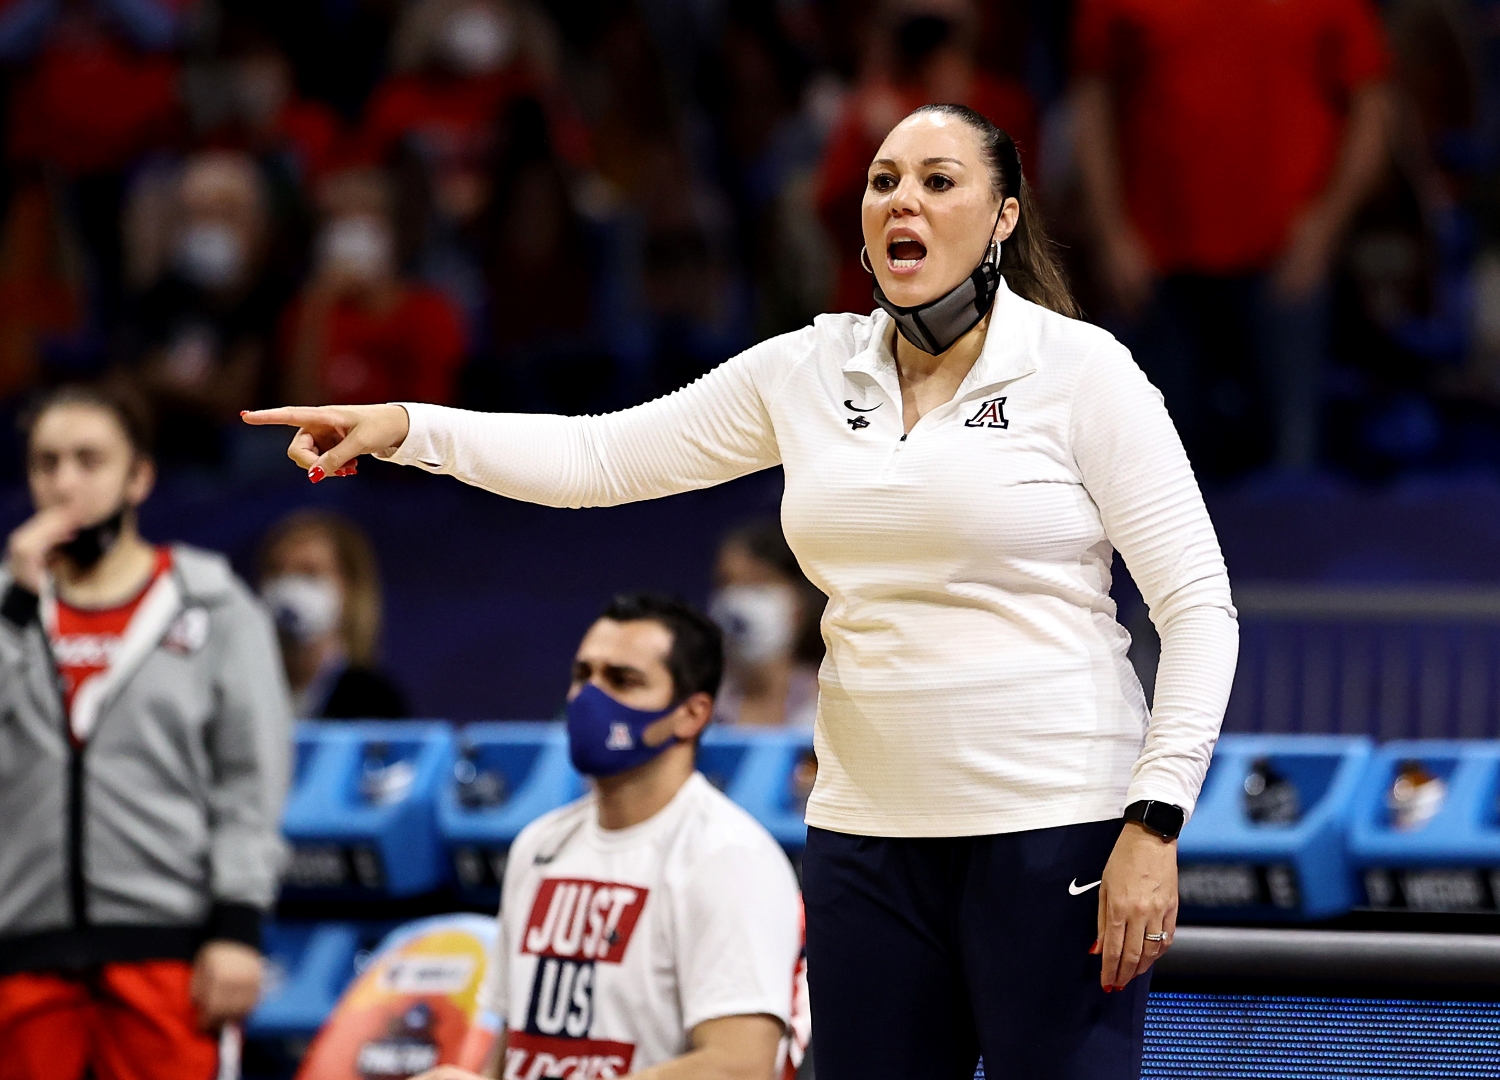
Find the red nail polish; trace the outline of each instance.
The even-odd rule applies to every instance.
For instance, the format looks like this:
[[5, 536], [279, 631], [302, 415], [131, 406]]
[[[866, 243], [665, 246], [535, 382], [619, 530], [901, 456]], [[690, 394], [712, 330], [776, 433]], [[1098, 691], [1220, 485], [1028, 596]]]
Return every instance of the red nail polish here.
[[250, 410], [240, 410], [238, 414], [242, 417], [247, 416]]
[[308, 475], [311, 482], [315, 484], [325, 479], [325, 474], [323, 468], [314, 465], [309, 471]]

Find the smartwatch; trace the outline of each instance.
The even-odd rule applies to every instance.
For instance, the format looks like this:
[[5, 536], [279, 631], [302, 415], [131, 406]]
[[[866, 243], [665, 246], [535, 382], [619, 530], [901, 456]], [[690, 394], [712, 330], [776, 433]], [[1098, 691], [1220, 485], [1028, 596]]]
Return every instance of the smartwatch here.
[[1185, 812], [1181, 807], [1165, 802], [1150, 800], [1141, 800], [1128, 805], [1123, 812], [1124, 820], [1138, 822], [1167, 842], [1177, 839], [1185, 820]]

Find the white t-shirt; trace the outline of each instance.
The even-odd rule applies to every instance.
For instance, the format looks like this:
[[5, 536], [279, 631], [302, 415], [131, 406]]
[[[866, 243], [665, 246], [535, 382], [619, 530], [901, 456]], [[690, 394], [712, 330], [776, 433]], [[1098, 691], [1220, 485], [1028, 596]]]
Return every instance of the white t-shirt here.
[[[906, 434], [891, 320], [886, 313], [821, 315], [812, 326], [765, 341], [669, 396], [618, 413], [584, 417], [484, 414], [412, 403], [408, 436], [393, 458], [513, 497], [556, 506], [612, 505], [696, 489], [779, 464], [786, 473], [781, 522], [808, 580], [828, 595], [815, 741], [820, 768], [805, 816], [808, 824], [845, 833], [882, 836], [961, 836], [1030, 830], [1111, 818], [1136, 799], [1161, 800], [1192, 810], [1210, 760], [1235, 671], [1238, 632], [1224, 560], [1186, 455], [1161, 398], [1123, 346], [1102, 329], [1043, 309], [1001, 286], [980, 356], [950, 401], [932, 409]], [[1150, 712], [1127, 653], [1130, 642], [1109, 595], [1114, 552], [1121, 552], [1161, 634], [1161, 655]]]
[[667, 1061], [690, 1050], [690, 1031], [703, 1021], [735, 1015], [768, 1014], [788, 1024], [801, 945], [801, 911], [796, 879], [784, 853], [758, 823], [696, 772], [667, 806], [646, 822], [620, 831], [600, 828], [594, 794], [542, 817], [523, 830], [511, 848], [503, 885], [496, 956], [478, 1003], [509, 1030], [502, 1076], [509, 1080], [539, 1080], [543, 1077], [598, 1078], [621, 1076]]

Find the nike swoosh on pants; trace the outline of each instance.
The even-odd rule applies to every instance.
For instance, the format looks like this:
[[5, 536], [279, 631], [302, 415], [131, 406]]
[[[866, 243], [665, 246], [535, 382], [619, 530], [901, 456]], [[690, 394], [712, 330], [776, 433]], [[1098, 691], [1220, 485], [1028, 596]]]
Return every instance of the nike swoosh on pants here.
[[1086, 885], [1079, 886], [1075, 878], [1069, 883], [1068, 890], [1070, 894], [1075, 896], [1080, 895], [1098, 886], [1102, 883], [1102, 879]]

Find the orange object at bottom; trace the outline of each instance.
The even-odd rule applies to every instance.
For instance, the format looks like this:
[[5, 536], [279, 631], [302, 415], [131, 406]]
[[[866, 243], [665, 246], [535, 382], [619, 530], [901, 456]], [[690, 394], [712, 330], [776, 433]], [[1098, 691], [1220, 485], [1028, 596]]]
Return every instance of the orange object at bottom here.
[[479, 1068], [495, 1043], [495, 1025], [480, 1019], [478, 998], [496, 938], [496, 919], [470, 914], [435, 916], [398, 928], [388, 936], [363, 972], [347, 990], [310, 1047], [297, 1074], [297, 1080], [387, 1080], [415, 1076], [445, 1063], [475, 1070]]
[[25, 973], [0, 977], [0, 1080], [80, 1080], [87, 1075], [96, 1080], [213, 1080], [218, 1070], [218, 1039], [199, 1030], [189, 991], [192, 967], [184, 961], [163, 960], [105, 965], [83, 974]]

